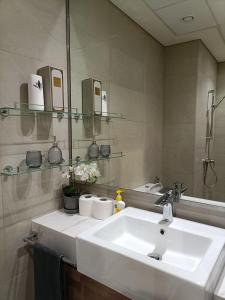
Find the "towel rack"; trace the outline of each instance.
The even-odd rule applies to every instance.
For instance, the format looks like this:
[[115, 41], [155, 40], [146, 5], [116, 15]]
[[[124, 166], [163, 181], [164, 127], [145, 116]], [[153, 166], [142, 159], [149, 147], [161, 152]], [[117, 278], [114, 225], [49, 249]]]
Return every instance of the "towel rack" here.
[[[23, 240], [23, 242], [27, 243], [29, 246], [33, 247], [38, 240], [38, 233], [34, 231], [32, 231], [29, 236], [25, 237]], [[64, 258], [63, 256], [62, 261], [65, 263], [73, 267], [74, 268], [76, 268], [76, 266], [72, 261], [65, 257]]]

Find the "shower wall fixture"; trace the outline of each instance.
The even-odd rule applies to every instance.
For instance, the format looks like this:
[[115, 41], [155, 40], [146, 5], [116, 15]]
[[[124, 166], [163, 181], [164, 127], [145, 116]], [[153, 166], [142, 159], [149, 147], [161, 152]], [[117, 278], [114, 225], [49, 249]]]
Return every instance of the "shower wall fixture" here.
[[[205, 153], [206, 157], [202, 160], [203, 164], [203, 182], [206, 187], [213, 189], [216, 185], [218, 180], [216, 171], [215, 166], [215, 161], [212, 157], [211, 150], [212, 150], [212, 146], [214, 135], [214, 127], [215, 111], [225, 98], [225, 96], [220, 100], [216, 103], [215, 102], [215, 90], [209, 90], [208, 93], [207, 101], [206, 122], [206, 132]], [[209, 177], [211, 171], [211, 182], [209, 178]]]

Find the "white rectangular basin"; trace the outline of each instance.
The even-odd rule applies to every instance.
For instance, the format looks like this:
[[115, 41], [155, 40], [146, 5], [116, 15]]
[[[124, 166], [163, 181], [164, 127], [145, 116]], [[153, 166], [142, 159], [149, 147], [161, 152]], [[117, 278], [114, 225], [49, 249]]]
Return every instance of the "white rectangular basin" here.
[[111, 217], [81, 234], [77, 238], [77, 261], [78, 271], [118, 291], [132, 299], [161, 300], [201, 300], [212, 299], [217, 280], [222, 270], [225, 256], [225, 230], [177, 218], [169, 225], [160, 225], [162, 215], [133, 208], [128, 208], [120, 213]]

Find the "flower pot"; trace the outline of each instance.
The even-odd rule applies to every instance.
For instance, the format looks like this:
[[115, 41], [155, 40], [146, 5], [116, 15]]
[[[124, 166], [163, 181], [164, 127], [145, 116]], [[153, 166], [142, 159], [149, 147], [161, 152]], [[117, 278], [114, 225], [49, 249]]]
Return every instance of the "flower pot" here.
[[74, 190], [71, 191], [71, 187], [68, 186], [63, 188], [63, 204], [64, 210], [66, 213], [73, 214], [78, 213], [79, 209], [79, 201], [80, 193]]

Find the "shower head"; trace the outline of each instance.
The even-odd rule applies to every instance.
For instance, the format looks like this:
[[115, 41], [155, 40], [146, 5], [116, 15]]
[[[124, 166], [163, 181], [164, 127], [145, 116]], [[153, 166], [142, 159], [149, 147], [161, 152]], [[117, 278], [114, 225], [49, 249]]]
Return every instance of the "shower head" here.
[[215, 90], [210, 90], [209, 89], [208, 94], [214, 94], [215, 92]]

